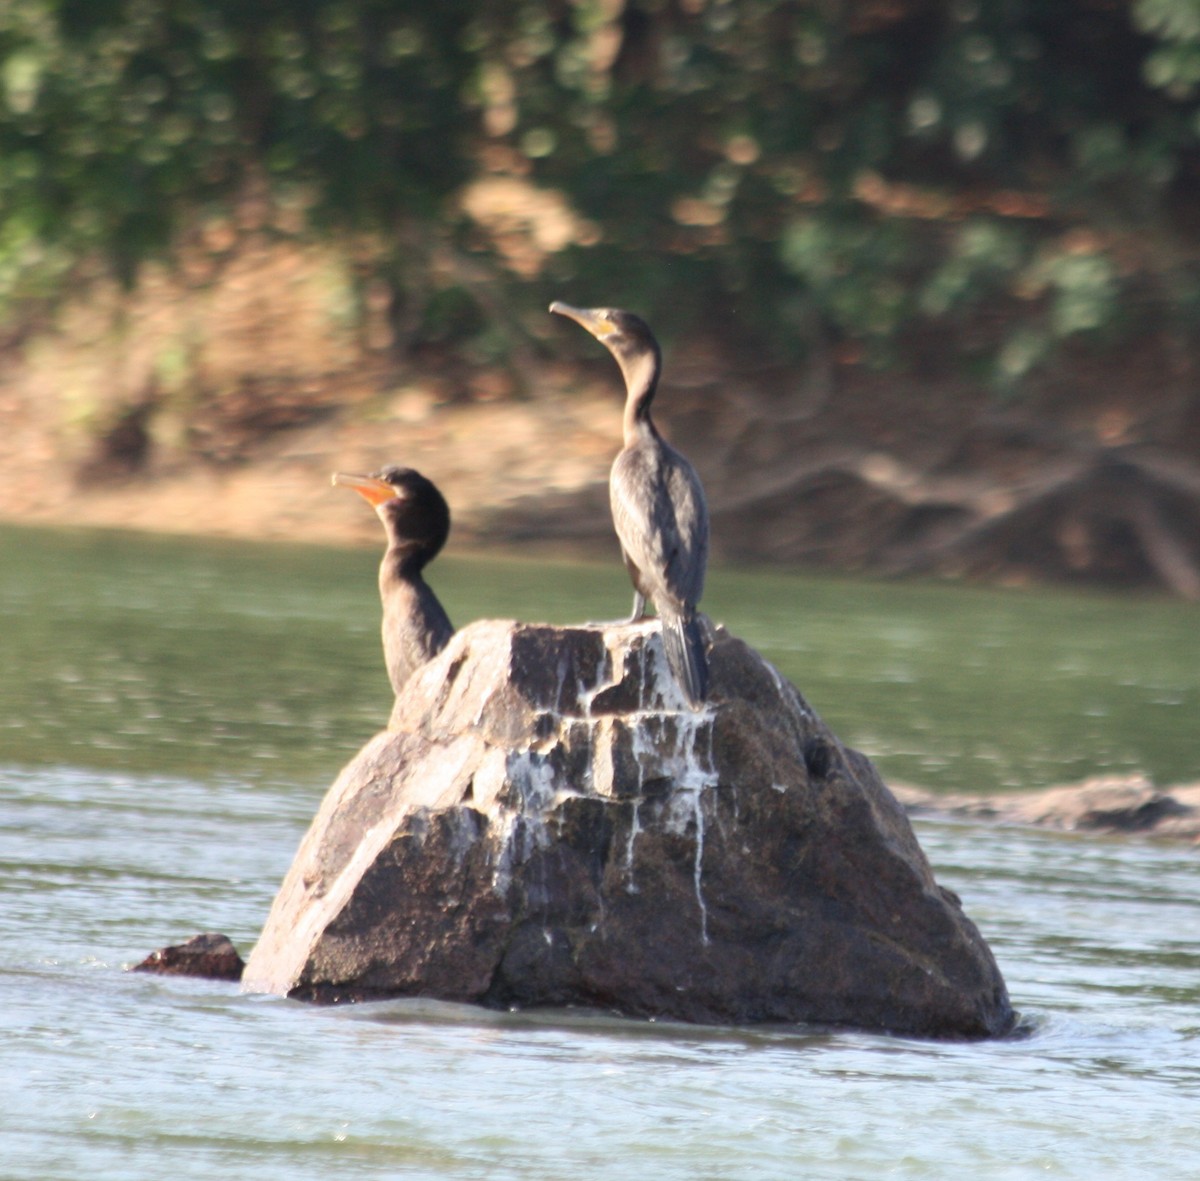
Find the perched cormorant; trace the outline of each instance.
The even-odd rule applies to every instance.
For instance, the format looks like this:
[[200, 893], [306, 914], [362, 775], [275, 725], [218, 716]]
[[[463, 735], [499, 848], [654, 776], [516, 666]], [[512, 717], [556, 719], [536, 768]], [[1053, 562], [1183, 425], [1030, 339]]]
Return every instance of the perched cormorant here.
[[556, 300], [548, 310], [575, 320], [608, 348], [620, 366], [628, 390], [623, 422], [624, 447], [615, 459], [610, 476], [610, 496], [614, 523], [634, 589], [632, 622], [644, 617], [647, 597], [653, 601], [662, 621], [664, 649], [675, 679], [694, 706], [705, 701], [708, 684], [708, 664], [703, 630], [695, 612], [702, 593], [707, 559], [709, 532], [707, 507], [702, 485], [692, 465], [660, 436], [649, 413], [661, 371], [661, 351], [648, 325], [639, 316], [616, 308], [579, 309]]
[[379, 569], [379, 585], [383, 608], [382, 635], [387, 671], [394, 691], [398, 694], [413, 671], [441, 651], [455, 631], [439, 600], [421, 576], [425, 566], [440, 552], [448, 536], [451, 521], [448, 505], [434, 484], [416, 470], [392, 465], [375, 475], [363, 476], [335, 472], [331, 482], [355, 490], [374, 507], [387, 532], [388, 544]]

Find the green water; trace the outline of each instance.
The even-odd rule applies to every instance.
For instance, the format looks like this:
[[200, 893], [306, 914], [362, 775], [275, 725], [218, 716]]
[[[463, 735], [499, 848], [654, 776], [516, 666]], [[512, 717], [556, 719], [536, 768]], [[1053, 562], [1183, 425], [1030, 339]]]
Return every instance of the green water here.
[[[941, 883], [956, 892], [994, 950], [1021, 1018], [1019, 1037], [962, 1046], [816, 1028], [710, 1029], [627, 1021], [592, 1012], [495, 1013], [418, 999], [329, 1009], [240, 994], [229, 985], [124, 972], [152, 949], [208, 928], [225, 931], [247, 953], [326, 785], [347, 756], [381, 725], [391, 703], [377, 639], [376, 553], [0, 528], [0, 1177], [5, 1181], [262, 1181], [467, 1181], [794, 1181], [1071, 1178], [1080, 1181], [1188, 1181], [1200, 1175], [1194, 1125], [1200, 1099], [1200, 857], [1193, 847], [924, 820], [915, 829]], [[1032, 786], [1109, 770], [1144, 770], [1163, 782], [1197, 779], [1198, 608], [1158, 601], [861, 583], [714, 570], [705, 606], [770, 656], [840, 733], [898, 778], [954, 789]], [[630, 598], [622, 569], [447, 557], [431, 575], [457, 623], [486, 615], [564, 621], [621, 616]]]
[[[374, 551], [184, 541], [113, 533], [44, 532], [9, 528], [0, 535], [0, 758], [36, 766], [59, 763], [200, 775], [250, 773], [289, 781], [322, 782], [386, 719], [391, 697], [380, 660]], [[709, 614], [765, 653], [844, 739], [874, 758], [888, 777], [941, 789], [974, 791], [1043, 786], [1102, 773], [1144, 772], [1163, 785], [1200, 777], [1200, 609], [1164, 600], [850, 581], [714, 569], [704, 603]], [[439, 561], [430, 576], [456, 624], [487, 616], [558, 622], [621, 617], [631, 596], [621, 567], [450, 557]]]

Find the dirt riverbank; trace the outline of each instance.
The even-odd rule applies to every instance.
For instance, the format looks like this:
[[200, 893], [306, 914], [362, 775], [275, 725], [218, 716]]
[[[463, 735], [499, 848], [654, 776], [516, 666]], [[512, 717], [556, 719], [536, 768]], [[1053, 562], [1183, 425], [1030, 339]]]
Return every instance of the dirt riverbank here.
[[[620, 379], [609, 357], [580, 350], [570, 324], [528, 314], [529, 335], [507, 364], [481, 363], [446, 349], [405, 350], [387, 321], [346, 315], [350, 279], [343, 259], [314, 247], [284, 246], [251, 238], [214, 271], [150, 271], [133, 294], [95, 285], [48, 323], [0, 352], [0, 517], [13, 521], [124, 527], [167, 532], [356, 543], [377, 541], [377, 523], [328, 484], [332, 470], [370, 470], [392, 461], [418, 467], [437, 482], [453, 507], [455, 546], [554, 547], [609, 556], [615, 551], [607, 505], [607, 469], [620, 444]], [[914, 341], [908, 364], [885, 374], [834, 344], [793, 367], [767, 365], [722, 341], [666, 341], [666, 371], [656, 406], [656, 419], [701, 472], [711, 504], [715, 560], [787, 563], [810, 568], [959, 577], [1010, 583], [1054, 581], [1121, 587], [1154, 587], [1192, 599], [1200, 596], [1200, 409], [1190, 360], [1157, 339], [1124, 350], [1066, 356], [1016, 400], [1006, 400], [944, 359], [945, 341]]]

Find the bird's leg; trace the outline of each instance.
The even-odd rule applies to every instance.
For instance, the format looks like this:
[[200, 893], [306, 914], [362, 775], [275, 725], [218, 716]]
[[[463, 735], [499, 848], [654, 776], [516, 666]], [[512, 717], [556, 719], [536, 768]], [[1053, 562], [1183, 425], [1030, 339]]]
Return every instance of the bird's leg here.
[[588, 626], [606, 627], [627, 625], [639, 622], [646, 617], [646, 597], [640, 592], [635, 590], [634, 594], [632, 614], [626, 619], [621, 619], [610, 621], [589, 621]]

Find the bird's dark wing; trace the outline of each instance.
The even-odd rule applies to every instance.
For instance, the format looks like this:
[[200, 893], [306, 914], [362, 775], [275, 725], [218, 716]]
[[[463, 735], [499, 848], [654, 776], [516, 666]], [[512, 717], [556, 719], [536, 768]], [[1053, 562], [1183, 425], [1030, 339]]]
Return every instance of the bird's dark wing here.
[[668, 556], [668, 584], [686, 604], [693, 607], [702, 599], [709, 548], [709, 520], [706, 499], [699, 477], [692, 465], [680, 453], [668, 448], [668, 486], [669, 498], [674, 508], [680, 544], [676, 552]]
[[628, 559], [641, 571], [643, 589], [661, 608], [661, 599], [678, 606], [694, 607], [702, 595], [708, 548], [708, 515], [703, 490], [696, 472], [687, 460], [673, 449], [660, 442], [653, 446], [635, 446], [621, 451], [614, 464], [610, 481], [610, 496], [615, 529]]

